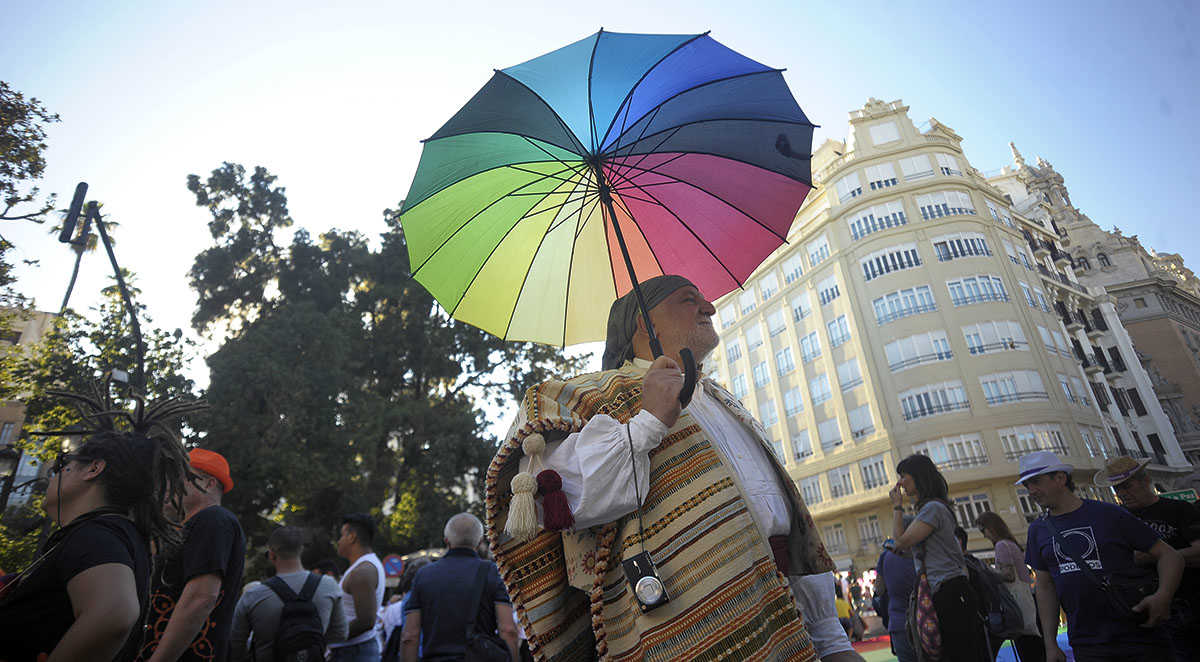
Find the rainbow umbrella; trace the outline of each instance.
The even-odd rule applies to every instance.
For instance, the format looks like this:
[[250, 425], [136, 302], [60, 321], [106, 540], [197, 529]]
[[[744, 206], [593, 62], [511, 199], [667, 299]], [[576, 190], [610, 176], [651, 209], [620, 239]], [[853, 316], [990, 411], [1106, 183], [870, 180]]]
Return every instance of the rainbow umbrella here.
[[456, 114], [427, 141], [401, 215], [413, 275], [453, 317], [506, 339], [565, 345], [604, 339], [609, 305], [639, 281], [664, 273], [684, 275], [712, 300], [733, 290], [783, 241], [799, 207], [810, 189], [810, 153], [813, 127], [789, 91], [781, 71], [746, 58], [707, 36], [614, 33], [602, 31], [533, 60], [500, 71]]

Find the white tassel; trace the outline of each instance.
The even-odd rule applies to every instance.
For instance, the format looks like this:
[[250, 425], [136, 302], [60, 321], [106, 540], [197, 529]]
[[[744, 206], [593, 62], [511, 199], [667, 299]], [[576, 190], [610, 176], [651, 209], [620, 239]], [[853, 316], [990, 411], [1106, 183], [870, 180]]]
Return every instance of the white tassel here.
[[529, 540], [537, 534], [538, 524], [534, 494], [537, 488], [535, 479], [530, 473], [520, 472], [511, 480], [511, 488], [513, 496], [509, 506], [507, 520], [505, 526], [505, 531], [514, 538], [522, 542]]

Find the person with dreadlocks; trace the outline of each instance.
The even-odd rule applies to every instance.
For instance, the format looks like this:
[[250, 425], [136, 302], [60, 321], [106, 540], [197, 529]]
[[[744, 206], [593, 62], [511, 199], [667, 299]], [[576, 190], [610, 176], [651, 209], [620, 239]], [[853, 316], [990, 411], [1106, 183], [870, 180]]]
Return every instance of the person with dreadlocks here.
[[[49, 537], [38, 558], [0, 591], [0, 659], [5, 662], [99, 660], [132, 660], [140, 642], [141, 622], [147, 606], [151, 570], [150, 545], [170, 545], [178, 539], [177, 528], [164, 511], [164, 503], [180, 501], [188, 475], [183, 446], [175, 433], [165, 425], [166, 420], [204, 405], [171, 400], [144, 410], [140, 403], [134, 416], [114, 411], [107, 396], [89, 397], [55, 392], [76, 402], [88, 423], [99, 424], [76, 449], [61, 453], [53, 464], [44, 503], [47, 514], [61, 527]], [[132, 424], [130, 430], [115, 430], [117, 415], [124, 415]]]

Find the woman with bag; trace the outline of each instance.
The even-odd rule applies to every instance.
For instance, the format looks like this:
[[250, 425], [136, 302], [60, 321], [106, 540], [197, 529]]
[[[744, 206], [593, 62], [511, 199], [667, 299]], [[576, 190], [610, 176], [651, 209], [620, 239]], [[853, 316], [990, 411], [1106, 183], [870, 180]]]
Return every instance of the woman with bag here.
[[[1038, 618], [1032, 590], [1033, 578], [1024, 561], [1024, 551], [1015, 539], [1006, 523], [998, 514], [989, 511], [982, 514], [976, 519], [976, 525], [981, 533], [994, 544], [996, 573], [1005, 579], [1005, 587], [1021, 609], [1024, 626], [1019, 635], [1011, 638], [1020, 662], [1045, 662], [1044, 642], [1038, 628]], [[991, 642], [991, 650], [997, 653], [1004, 640], [993, 638]]]
[[[948, 484], [928, 456], [913, 454], [897, 465], [898, 482], [890, 493], [894, 511], [893, 527], [895, 540], [885, 543], [885, 548], [895, 551], [913, 550], [916, 561], [917, 581], [914, 590], [914, 605], [909, 614], [910, 621], [915, 620], [914, 646], [922, 660], [943, 660], [955, 662], [985, 662], [988, 658], [986, 640], [977, 597], [971, 589], [961, 549], [954, 533], [956, 522], [948, 498]], [[916, 498], [916, 515], [911, 524], [905, 527], [903, 500], [905, 494]]]

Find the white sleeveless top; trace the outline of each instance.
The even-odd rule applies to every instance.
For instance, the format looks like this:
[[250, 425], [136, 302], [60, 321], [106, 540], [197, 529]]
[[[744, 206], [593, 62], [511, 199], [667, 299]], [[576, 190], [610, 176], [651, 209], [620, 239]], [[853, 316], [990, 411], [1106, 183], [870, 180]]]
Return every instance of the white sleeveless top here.
[[[361, 564], [368, 563], [374, 566], [377, 574], [377, 584], [375, 588], [375, 603], [376, 611], [382, 603], [385, 590], [385, 573], [381, 561], [374, 552], [363, 555], [351, 565], [343, 576], [340, 585], [342, 589], [342, 606], [347, 624], [355, 620], [356, 616], [354, 600], [353, 596], [345, 591], [344, 583], [349, 575]], [[374, 627], [370, 628], [353, 638], [342, 642], [330, 643], [329, 648], [336, 648], [356, 645], [367, 641], [376, 635], [375, 631], [378, 626], [377, 622]]]

